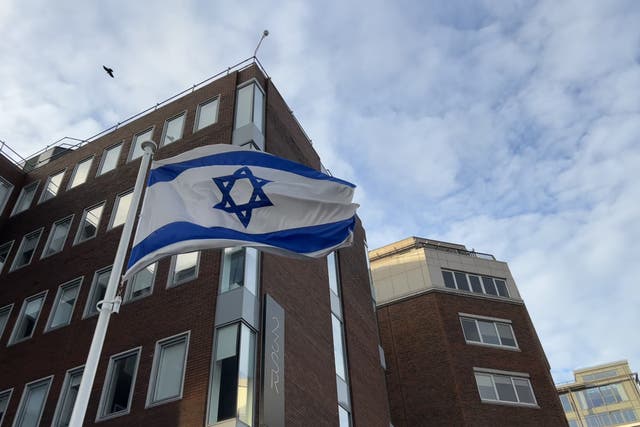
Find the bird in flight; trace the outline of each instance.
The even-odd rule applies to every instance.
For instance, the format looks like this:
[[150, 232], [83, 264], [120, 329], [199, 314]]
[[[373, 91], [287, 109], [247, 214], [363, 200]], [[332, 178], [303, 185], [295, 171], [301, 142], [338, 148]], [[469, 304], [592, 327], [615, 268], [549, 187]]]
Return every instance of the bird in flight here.
[[114, 78], [113, 69], [107, 67], [103, 65], [103, 69], [108, 73], [110, 77]]

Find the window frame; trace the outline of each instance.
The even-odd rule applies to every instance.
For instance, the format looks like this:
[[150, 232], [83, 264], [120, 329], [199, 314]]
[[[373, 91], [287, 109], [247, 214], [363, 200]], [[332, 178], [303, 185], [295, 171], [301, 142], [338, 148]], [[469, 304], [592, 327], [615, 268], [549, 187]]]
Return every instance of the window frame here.
[[80, 374], [81, 379], [84, 372], [85, 365], [81, 365], [74, 368], [68, 369], [65, 374], [65, 375], [56, 406], [52, 422], [52, 427], [58, 427], [62, 413], [63, 405], [66, 401], [70, 390], [69, 386], [72, 375]]
[[[161, 137], [160, 142], [160, 147], [167, 146], [172, 144], [183, 139], [184, 137], [184, 131], [186, 126], [187, 110], [183, 110], [183, 111], [165, 120]], [[165, 139], [170, 121], [176, 120], [182, 116], [182, 123], [181, 128], [180, 137], [168, 143], [165, 143]]]
[[[99, 228], [102, 223], [102, 218], [104, 214], [104, 209], [107, 201], [103, 201], [87, 207], [83, 211], [82, 217], [79, 222], [75, 237], [74, 238], [73, 246], [75, 246], [93, 239], [98, 235]], [[83, 225], [86, 219], [88, 212], [100, 206], [103, 207], [97, 224], [96, 225], [96, 230], [94, 235], [90, 237], [80, 241], [80, 233]]]
[[[506, 298], [513, 298], [509, 291], [508, 282], [506, 278], [502, 278], [491, 276], [484, 274], [472, 273], [444, 268], [441, 268], [441, 271], [443, 280], [444, 288], [479, 295], [484, 295], [489, 297]], [[474, 291], [470, 276], [474, 276], [478, 278], [482, 289], [482, 293]], [[468, 289], [462, 289], [458, 283], [457, 273], [465, 276], [466, 282]], [[495, 294], [488, 292], [484, 280], [485, 278], [490, 279], [496, 292]], [[507, 296], [501, 295], [495, 280], [497, 280], [504, 282], [506, 292]], [[449, 287], [445, 278], [445, 273], [451, 274], [455, 288]]]
[[[96, 270], [93, 276], [91, 285], [84, 308], [83, 313], [82, 320], [99, 314], [99, 309], [98, 311], [96, 306], [95, 311], [88, 309], [92, 304], [91, 303], [94, 298], [99, 275], [109, 270], [109, 276], [105, 290], [108, 286], [108, 282], [113, 266], [109, 265]], [[100, 300], [98, 300], [92, 305], [95, 306]]]
[[4, 196], [4, 200], [0, 200], [0, 217], [4, 212], [4, 210], [13, 193], [14, 188], [15, 188], [14, 184], [10, 182], [1, 176], [0, 177], [0, 185], [6, 184], [7, 192], [5, 198]]
[[[62, 185], [66, 172], [66, 168], [65, 168], [49, 175], [46, 180], [39, 198], [38, 204], [41, 204], [58, 196], [63, 188]], [[47, 192], [48, 187], [51, 182], [52, 178], [57, 176], [62, 175], [60, 180], [60, 184], [57, 191], [54, 195], [50, 197], [45, 199]]]
[[[459, 312], [458, 314], [462, 331], [466, 344], [483, 346], [515, 351], [521, 351], [512, 325], [512, 321], [508, 319], [503, 319], [477, 315]], [[478, 322], [481, 321], [494, 324], [493, 325], [500, 344], [496, 344], [484, 342], [481, 330]], [[476, 330], [481, 341], [474, 341], [468, 338], [464, 332], [463, 319], [473, 320], [476, 326]], [[502, 338], [498, 329], [498, 324], [508, 326], [511, 331], [515, 346], [511, 346], [502, 344]]]
[[[101, 159], [97, 169], [96, 176], [97, 177], [101, 176], [110, 172], [118, 168], [119, 161], [122, 154], [122, 149], [124, 145], [124, 140], [105, 148], [102, 153]], [[105, 159], [106, 159], [107, 152], [117, 148], [119, 148], [118, 154], [116, 160], [115, 166], [113, 168], [106, 171], [103, 171]]]
[[[127, 303], [139, 300], [147, 297], [153, 294], [157, 272], [159, 265], [157, 261], [151, 264], [150, 264], [132, 276], [127, 282], [123, 303]], [[133, 282], [135, 278], [141, 272], [147, 268], [152, 265], [155, 265], [153, 276], [151, 280], [150, 292], [145, 295], [133, 297]]]
[[[118, 417], [129, 414], [131, 411], [132, 402], [135, 389], [135, 385], [141, 357], [142, 346], [139, 346], [110, 356], [107, 370], [105, 376], [99, 402], [97, 415], [95, 421], [102, 421]], [[126, 358], [129, 356], [135, 354], [136, 358], [135, 365], [132, 377], [128, 400], [127, 409], [105, 415], [104, 413], [106, 402], [110, 390], [114, 365], [115, 361]]]
[[[234, 118], [234, 124], [233, 128], [234, 130], [249, 124], [254, 124], [259, 131], [264, 135], [266, 103], [266, 93], [262, 86], [255, 77], [247, 81], [242, 83], [236, 87], [235, 95]], [[251, 93], [250, 119], [248, 123], [238, 126], [238, 107], [239, 103], [238, 98], [239, 91], [249, 86], [253, 86]], [[262, 105], [260, 121], [261, 126], [257, 126], [255, 118], [256, 98], [256, 86], [262, 95]]]
[[[484, 403], [534, 408], [540, 408], [531, 381], [530, 375], [526, 373], [504, 371], [474, 367], [473, 369], [474, 379], [476, 383], [476, 389], [481, 402]], [[518, 401], [516, 402], [505, 400], [501, 400], [498, 391], [495, 380], [496, 375], [497, 376], [505, 378], [509, 378], [513, 391]], [[478, 383], [477, 376], [479, 375], [488, 376], [490, 377], [496, 399], [489, 399], [482, 397]], [[522, 402], [515, 384], [514, 379], [527, 381], [534, 403]]]
[[12, 394], [14, 389], [13, 387], [4, 390], [0, 390], [0, 399], [2, 399], [5, 395], [7, 398], [7, 405], [5, 409], [1, 415], [0, 416], [0, 427], [2, 424], [8, 408], [11, 401]]
[[[169, 271], [167, 283], [167, 289], [179, 286], [183, 284], [197, 279], [199, 275], [200, 263], [202, 251], [197, 249], [196, 251], [192, 251], [174, 255], [171, 258], [170, 266]], [[178, 281], [174, 281], [175, 271], [178, 256], [184, 254], [192, 253], [197, 251], [197, 257], [196, 261], [194, 277]]]
[[7, 314], [6, 321], [4, 325], [0, 324], [0, 338], [1, 340], [7, 327], [9, 323], [10, 317], [12, 313], [15, 303], [11, 303], [0, 307], [0, 314], [6, 313]]
[[[126, 215], [125, 217], [125, 221], [120, 224], [114, 226], [113, 224], [117, 213], [117, 209], [119, 208], [119, 201], [124, 197], [128, 195], [133, 196], [134, 188], [127, 189], [129, 190], [118, 193], [115, 198], [111, 213], [109, 220], [109, 223], [107, 227], [107, 231], [123, 226], [126, 222]], [[129, 205], [129, 210], [133, 201], [133, 197]], [[127, 214], [128, 216], [128, 209]]]
[[[11, 212], [10, 217], [14, 216], [27, 211], [31, 208], [36, 197], [35, 198], [39, 186], [40, 180], [36, 180], [27, 184], [22, 187], [20, 192]], [[19, 211], [16, 210], [20, 204], [25, 193], [25, 190], [29, 189], [33, 187], [33, 194], [29, 203], [25, 208]]]
[[[149, 379], [145, 408], [148, 408], [183, 399], [184, 390], [184, 386], [187, 369], [187, 363], [189, 352], [189, 348], [191, 329], [190, 330], [156, 341], [154, 349], [154, 355], [152, 363], [152, 367]], [[184, 358], [182, 368], [182, 373], [180, 385], [180, 390], [178, 395], [158, 400], [152, 399], [155, 393], [158, 380], [159, 366], [163, 348], [180, 342], [184, 342]]]
[[[48, 294], [48, 290], [45, 290], [30, 296], [24, 299], [21, 309], [15, 322], [14, 321], [13, 329], [8, 342], [7, 346], [11, 346], [30, 339], [34, 336], [40, 317], [41, 317], [43, 308]], [[34, 325], [32, 330], [29, 336], [18, 339], [16, 337], [18, 327], [21, 323], [23, 317], [28, 303], [39, 298], [43, 298], [39, 309], [38, 314], [34, 321]]]
[[132, 138], [127, 159], [127, 163], [134, 161], [140, 158], [144, 155], [144, 151], [141, 146], [143, 140], [140, 141], [140, 146], [142, 151], [141, 155], [134, 158], [133, 155], [136, 150], [136, 147], [138, 142], [138, 138], [149, 132], [150, 132], [149, 140], [153, 140], [153, 136], [155, 129], [155, 124], [146, 128], [142, 131], [135, 133]]
[[[193, 133], [195, 133], [203, 129], [218, 123], [220, 106], [220, 101], [221, 95], [217, 95], [210, 98], [198, 104], [196, 111], [196, 114], [194, 122]], [[200, 127], [199, 126], [201, 115], [201, 111], [202, 107], [214, 102], [217, 102], [214, 120], [213, 122], [207, 125]]]
[[6, 242], [1, 245], [0, 244], [0, 248], [3, 248], [4, 246], [8, 246], [8, 248], [6, 258], [4, 262], [0, 268], [0, 274], [4, 271], [4, 266], [8, 264], [9, 258], [11, 254], [11, 251], [15, 242], [15, 239], [10, 241]]
[[[44, 227], [40, 227], [39, 229], [35, 230], [24, 235], [13, 259], [9, 272], [12, 272], [28, 266], [32, 263], [35, 257], [42, 234], [44, 230]], [[32, 235], [34, 235], [37, 233], [38, 235], [31, 257], [28, 263], [18, 266], [15, 265], [19, 257], [18, 256], [22, 251], [27, 238]]]
[[[49, 233], [44, 247], [41, 254], [40, 259], [44, 259], [59, 253], [63, 251], [65, 246], [72, 227], [75, 214], [71, 214], [54, 222], [52, 225]], [[63, 240], [62, 247], [59, 251], [47, 254], [47, 251], [50, 245], [52, 240], [55, 227], [67, 220], [69, 220], [69, 226]]]
[[[84, 276], [81, 276], [66, 282], [65, 282], [58, 286], [54, 302], [49, 313], [49, 316], [43, 333], [45, 333], [62, 328], [69, 325], [71, 323], [82, 287]], [[62, 296], [66, 289], [77, 287], [77, 293], [75, 297], [68, 321], [65, 323], [52, 327], [51, 324], [54, 319], [57, 310]]]
[[[86, 183], [89, 178], [95, 155], [91, 155], [79, 161], [75, 165], [71, 176], [67, 185], [67, 191], [72, 190], [70, 189], [76, 188]], [[87, 171], [86, 176], [83, 181], [79, 183], [74, 185], [74, 181], [77, 174], [78, 169], [81, 164], [87, 163], [88, 162], [89, 164]]]
[[24, 415], [25, 414], [20, 412], [24, 410], [23, 406], [29, 387], [35, 385], [40, 385], [37, 383], [47, 383], [46, 390], [43, 400], [43, 403], [40, 408], [38, 419], [36, 425], [40, 425], [49, 394], [51, 387], [53, 381], [54, 375], [49, 375], [49, 376], [34, 380], [26, 384], [25, 384], [20, 401], [17, 408], [14, 418], [12, 426], [15, 427], [19, 426], [23, 419]]

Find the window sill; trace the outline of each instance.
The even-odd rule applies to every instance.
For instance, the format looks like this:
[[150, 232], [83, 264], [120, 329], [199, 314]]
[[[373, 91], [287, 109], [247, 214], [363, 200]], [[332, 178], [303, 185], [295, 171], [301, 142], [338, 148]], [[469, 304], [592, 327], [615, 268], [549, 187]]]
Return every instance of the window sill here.
[[500, 345], [491, 344], [472, 341], [465, 340], [466, 344], [471, 345], [488, 348], [511, 351], [516, 352], [521, 352], [521, 349], [517, 347], [511, 347]]
[[532, 404], [515, 402], [502, 401], [481, 399], [481, 403], [486, 404], [499, 405], [516, 407], [525, 408], [536, 409], [540, 409], [540, 406], [536, 404]]

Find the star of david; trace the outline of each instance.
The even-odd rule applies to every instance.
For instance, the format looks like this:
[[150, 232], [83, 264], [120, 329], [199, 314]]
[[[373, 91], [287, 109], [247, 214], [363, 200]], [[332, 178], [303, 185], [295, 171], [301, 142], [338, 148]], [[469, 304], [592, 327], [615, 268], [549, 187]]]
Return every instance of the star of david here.
[[[242, 167], [230, 175], [212, 178], [215, 183], [222, 193], [222, 200], [217, 204], [212, 207], [220, 210], [235, 214], [246, 229], [251, 219], [252, 210], [273, 205], [262, 189], [263, 186], [271, 181], [254, 176], [251, 170], [247, 167]], [[247, 203], [237, 204], [230, 193], [236, 182], [241, 179], [246, 179], [251, 183], [252, 189], [252, 194]]]

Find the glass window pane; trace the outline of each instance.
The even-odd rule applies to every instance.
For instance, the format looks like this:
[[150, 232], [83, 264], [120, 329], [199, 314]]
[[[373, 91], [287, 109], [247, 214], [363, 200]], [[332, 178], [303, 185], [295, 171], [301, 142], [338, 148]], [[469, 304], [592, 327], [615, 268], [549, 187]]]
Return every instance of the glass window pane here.
[[62, 171], [49, 177], [46, 184], [41, 196], [41, 202], [48, 200], [54, 197], [58, 194], [62, 180], [64, 175], [64, 171]]
[[0, 213], [1, 215], [4, 210], [4, 208], [13, 188], [13, 185], [1, 177], [0, 178]]
[[15, 269], [25, 266], [31, 263], [36, 248], [41, 234], [42, 230], [30, 233], [24, 237], [18, 252], [14, 260], [12, 268]]
[[106, 384], [107, 388], [107, 393], [103, 409], [102, 415], [106, 416], [120, 412], [126, 412], [129, 408], [129, 400], [133, 386], [136, 367], [137, 364], [138, 352], [114, 359], [112, 359], [112, 365], [111, 374]]
[[564, 412], [568, 413], [573, 412], [573, 408], [569, 399], [569, 398], [568, 394], [560, 394], [560, 399]]
[[241, 248], [225, 248], [223, 252], [223, 268], [221, 289], [221, 293], [229, 291], [237, 288], [243, 286], [244, 282], [245, 268], [245, 249]]
[[513, 378], [513, 382], [518, 396], [519, 401], [522, 403], [527, 403], [534, 404], [536, 403], [530, 383], [528, 379], [520, 378]]
[[5, 328], [8, 322], [9, 317], [12, 309], [11, 305], [0, 308], [0, 339], [2, 336]]
[[130, 282], [129, 299], [134, 299], [141, 298], [148, 295], [152, 292], [153, 285], [157, 263], [155, 263], [148, 266], [134, 275]]
[[479, 319], [478, 324], [482, 340], [482, 342], [489, 344], [494, 344], [499, 345], [500, 343], [494, 323], [492, 322], [480, 321]]
[[49, 241], [47, 246], [43, 252], [43, 257], [45, 257], [62, 251], [68, 235], [73, 217], [69, 217], [55, 223], [54, 224], [50, 233]]
[[11, 394], [11, 391], [5, 391], [0, 393], [0, 425], [1, 425], [4, 415], [6, 412]]
[[465, 338], [468, 341], [481, 342], [480, 336], [476, 325], [476, 321], [472, 319], [465, 318], [461, 318], [462, 325]]
[[507, 288], [505, 281], [498, 279], [494, 279], [497, 289], [499, 295], [505, 297], [509, 297], [508, 291]]
[[501, 323], [496, 323], [497, 330], [500, 338], [501, 344], [505, 346], [516, 347], [515, 339], [510, 325]]
[[159, 347], [160, 354], [158, 358], [155, 384], [153, 396], [153, 401], [156, 402], [180, 396], [182, 391], [182, 383], [184, 375], [184, 365], [187, 346], [186, 335], [176, 340], [173, 340], [165, 344], [161, 344]]
[[339, 419], [339, 427], [349, 427], [350, 425], [350, 421], [349, 412], [345, 409], [342, 406], [338, 405]]
[[196, 129], [196, 131], [201, 129], [212, 124], [216, 123], [217, 119], [218, 100], [217, 98], [199, 106], [198, 119]]
[[24, 396], [14, 422], [14, 427], [37, 427], [41, 418], [42, 412], [46, 399], [50, 383], [50, 379], [27, 385], [24, 392]]
[[21, 315], [18, 320], [15, 327], [15, 332], [11, 342], [15, 342], [30, 338], [33, 334], [42, 306], [43, 301], [45, 297], [43, 294], [38, 296], [29, 298], [23, 303], [24, 308]]
[[94, 237], [97, 233], [100, 222], [104, 204], [85, 210], [82, 221], [79, 228], [78, 232], [78, 236], [76, 239], [76, 243], [83, 242]]
[[332, 328], [334, 349], [334, 353], [336, 373], [341, 378], [346, 381], [346, 364], [343, 343], [343, 334], [342, 325], [339, 319], [332, 313]]
[[114, 228], [124, 224], [128, 215], [129, 210], [132, 200], [133, 190], [124, 194], [118, 195], [116, 199], [112, 221], [111, 228]]
[[78, 392], [83, 372], [83, 368], [78, 369], [67, 374], [67, 380], [61, 393], [59, 405], [59, 414], [54, 424], [55, 427], [65, 427], [69, 426], [72, 412]]
[[185, 119], [185, 113], [179, 116], [171, 119], [167, 121], [165, 127], [165, 131], [162, 142], [162, 145], [167, 145], [178, 140], [182, 138], [184, 121]]
[[237, 90], [236, 107], [236, 114], [235, 127], [236, 129], [251, 123], [252, 118], [253, 104], [253, 90], [254, 86], [253, 84], [249, 84]]
[[75, 169], [71, 180], [69, 184], [70, 189], [75, 187], [85, 182], [88, 176], [89, 172], [93, 159], [93, 157], [85, 160], [77, 164]]
[[94, 276], [91, 293], [91, 295], [87, 303], [88, 304], [85, 310], [85, 317], [94, 314], [98, 313], [97, 306], [96, 306], [99, 301], [103, 300], [106, 292], [107, 287], [111, 272], [111, 268], [110, 268], [97, 272]]
[[144, 141], [152, 139], [153, 129], [148, 129], [148, 130], [136, 135], [133, 139], [131, 151], [130, 160], [136, 159], [140, 157], [144, 154], [144, 150], [143, 150], [141, 145]]
[[253, 396], [255, 371], [254, 370], [255, 364], [254, 360], [255, 350], [255, 334], [245, 325], [241, 324], [240, 347], [240, 351], [238, 375], [237, 405], [238, 419], [251, 427], [253, 423], [253, 406], [254, 400]]
[[100, 169], [98, 175], [101, 175], [112, 170], [116, 168], [120, 155], [122, 147], [122, 143], [117, 145], [109, 148], [107, 148], [104, 152]]
[[467, 278], [465, 273], [455, 272], [454, 275], [456, 280], [457, 286], [457, 288], [461, 290], [470, 291], [469, 285], [467, 281]]
[[217, 330], [216, 341], [214, 371], [212, 385], [209, 419], [210, 424], [223, 420], [236, 417], [237, 407], [238, 375], [238, 359], [237, 352], [238, 324], [234, 324]]
[[586, 398], [590, 408], [598, 407], [604, 405], [604, 400], [598, 388], [591, 388], [584, 391]]
[[485, 290], [486, 293], [492, 295], [497, 295], [497, 291], [492, 278], [484, 276], [483, 275], [482, 280]]
[[1, 273], [6, 262], [13, 244], [13, 242], [8, 242], [1, 245], [0, 246], [0, 271]]
[[49, 327], [54, 328], [69, 324], [71, 320], [71, 318], [80, 286], [80, 279], [74, 283], [61, 288], [59, 296], [55, 306], [55, 310]]
[[35, 182], [28, 185], [22, 189], [14, 208], [12, 214], [16, 214], [24, 211], [28, 209], [32, 202], [35, 195], [36, 189], [37, 191], [38, 182]]
[[516, 402], [518, 401], [515, 390], [510, 377], [498, 375], [493, 376], [496, 387], [499, 399], [500, 401]]
[[492, 379], [490, 375], [480, 374], [476, 373], [475, 376], [479, 392], [481, 399], [493, 400], [497, 400], [497, 398], [493, 384]]
[[339, 296], [339, 289], [337, 263], [336, 257], [337, 257], [336, 253], [332, 251], [327, 257], [328, 272], [329, 282], [330, 289], [334, 294]]
[[177, 284], [197, 278], [197, 268], [199, 253], [200, 252], [196, 251], [194, 252], [180, 254], [175, 257], [174, 271], [172, 280], [172, 284]]
[[483, 290], [480, 282], [480, 278], [478, 276], [472, 275], [468, 275], [471, 286], [472, 291], [476, 293], [483, 293]]
[[256, 86], [254, 92], [253, 115], [253, 120], [256, 127], [262, 132], [264, 132], [263, 125], [264, 98], [262, 91]]
[[446, 287], [449, 288], [456, 289], [455, 282], [453, 277], [453, 273], [449, 271], [442, 271], [444, 282]]

